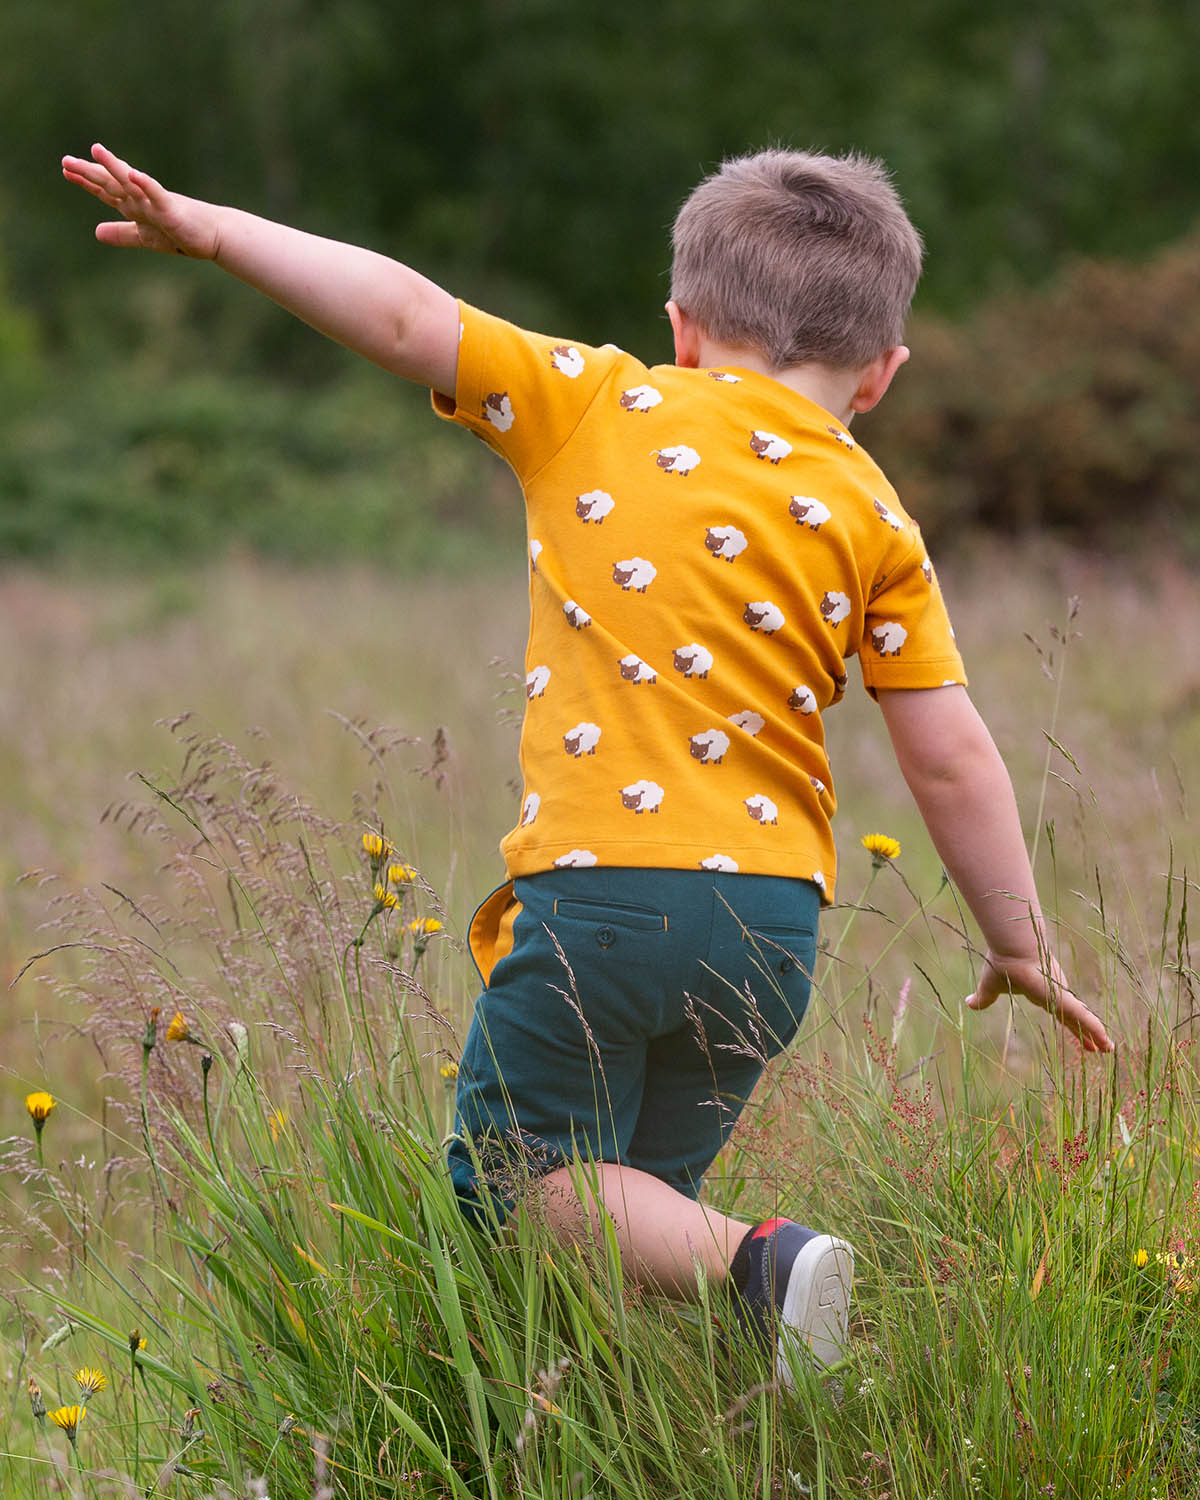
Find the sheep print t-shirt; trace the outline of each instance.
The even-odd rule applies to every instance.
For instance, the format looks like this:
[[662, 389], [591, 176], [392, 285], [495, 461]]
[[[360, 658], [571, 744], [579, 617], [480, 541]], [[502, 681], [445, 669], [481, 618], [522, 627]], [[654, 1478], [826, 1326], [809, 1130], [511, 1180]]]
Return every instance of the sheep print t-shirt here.
[[844, 693], [847, 658], [858, 656], [866, 688], [932, 688], [966, 680], [937, 583], [919, 533], [879, 468], [831, 414], [779, 382], [749, 369], [648, 367], [612, 345], [596, 348], [529, 333], [463, 304], [456, 400], [434, 394], [435, 410], [472, 430], [512, 466], [524, 491], [528, 533], [530, 621], [520, 758], [524, 789], [519, 824], [501, 843], [510, 878], [571, 866], [636, 866], [788, 875], [815, 881], [829, 901], [834, 887], [833, 790], [821, 714]]

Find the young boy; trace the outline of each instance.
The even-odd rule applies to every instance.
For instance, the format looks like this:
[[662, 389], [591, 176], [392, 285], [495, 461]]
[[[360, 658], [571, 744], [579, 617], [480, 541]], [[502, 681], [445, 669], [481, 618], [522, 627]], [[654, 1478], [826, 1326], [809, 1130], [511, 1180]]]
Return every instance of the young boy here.
[[1112, 1050], [1102, 1022], [1072, 994], [1049, 948], [1008, 775], [972, 704], [938, 587], [918, 532], [883, 475], [848, 432], [853, 415], [877, 404], [908, 354], [901, 333], [920, 267], [921, 241], [877, 162], [772, 151], [726, 163], [691, 194], [675, 222], [671, 317], [676, 364], [648, 368], [624, 352], [533, 335], [464, 305], [414, 271], [378, 255], [178, 195], [95, 145], [90, 159], [64, 158], [63, 174], [124, 216], [96, 228], [101, 242], [207, 258], [382, 367], [430, 387], [438, 414], [467, 426], [508, 460], [523, 484], [529, 523], [530, 616], [521, 821], [502, 844], [510, 881], [476, 912], [470, 942], [485, 982], [460, 1067], [454, 1182], [468, 1211], [521, 1166], [541, 1179], [544, 1211], [563, 1238], [586, 1236], [601, 1208], [612, 1218], [630, 1274], [675, 1296], [695, 1293], [698, 1273], [734, 1289], [747, 1322], [774, 1346], [779, 1377], [790, 1381], [797, 1346], [827, 1364], [845, 1342], [853, 1254], [845, 1241], [778, 1219], [751, 1227], [699, 1205], [699, 1187], [769, 1057], [789, 1043], [807, 1005], [819, 907], [834, 896], [833, 787], [823, 742], [822, 713], [843, 694], [846, 658], [857, 655], [927, 829], [989, 945], [971, 1008], [1017, 992], [1054, 1015], [1088, 1052]]

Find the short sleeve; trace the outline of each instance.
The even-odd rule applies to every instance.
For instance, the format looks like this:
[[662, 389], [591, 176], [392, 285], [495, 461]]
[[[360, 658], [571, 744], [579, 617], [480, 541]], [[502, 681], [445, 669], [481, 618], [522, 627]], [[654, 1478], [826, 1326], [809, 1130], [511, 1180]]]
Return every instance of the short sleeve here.
[[891, 556], [873, 582], [865, 612], [863, 636], [859, 652], [864, 684], [873, 697], [877, 689], [929, 689], [951, 684], [966, 685], [967, 678], [941, 591], [918, 530], [910, 523], [904, 528], [902, 550]]
[[611, 346], [601, 349], [528, 331], [460, 302], [460, 342], [455, 398], [433, 393], [433, 408], [438, 415], [467, 427], [505, 458], [523, 481], [531, 477], [549, 461], [567, 441], [622, 354]]

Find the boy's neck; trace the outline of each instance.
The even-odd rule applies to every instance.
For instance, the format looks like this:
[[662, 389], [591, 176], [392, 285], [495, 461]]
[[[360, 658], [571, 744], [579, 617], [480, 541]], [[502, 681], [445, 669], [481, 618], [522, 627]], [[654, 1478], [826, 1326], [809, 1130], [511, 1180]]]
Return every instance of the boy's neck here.
[[848, 427], [854, 414], [852, 402], [859, 388], [860, 372], [839, 370], [813, 362], [775, 370], [756, 350], [721, 345], [705, 338], [701, 342], [697, 367], [704, 369], [737, 367], [765, 375], [810, 400]]

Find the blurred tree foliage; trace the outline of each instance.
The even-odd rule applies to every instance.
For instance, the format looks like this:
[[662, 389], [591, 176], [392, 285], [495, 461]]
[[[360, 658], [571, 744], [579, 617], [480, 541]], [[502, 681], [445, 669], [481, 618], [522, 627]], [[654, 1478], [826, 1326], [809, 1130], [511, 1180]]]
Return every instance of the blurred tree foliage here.
[[[1195, 0], [1053, 0], [1014, 5], [992, 0], [862, 0], [849, 12], [755, 0], [612, 7], [576, 0], [476, 0], [436, 7], [405, 0], [218, 0], [158, 0], [152, 12], [114, 0], [10, 0], [0, 11], [0, 95], [5, 101], [7, 158], [0, 208], [13, 286], [61, 342], [70, 336], [62, 287], [113, 274], [89, 240], [92, 206], [57, 181], [57, 156], [100, 138], [179, 190], [227, 201], [401, 255], [447, 284], [515, 317], [530, 316], [580, 337], [642, 346], [661, 335], [669, 222], [682, 196], [720, 157], [772, 142], [879, 153], [890, 163], [930, 249], [924, 299], [941, 310], [959, 309], [1001, 286], [1040, 279], [1067, 255], [1139, 253], [1187, 231], [1199, 209], [1200, 117], [1196, 102], [1200, 9]], [[287, 360], [288, 335], [263, 336], [267, 362]]]
[[[456, 536], [476, 529], [471, 496], [482, 492], [485, 515], [505, 483], [485, 457], [460, 464], [424, 416], [420, 395], [353, 372], [349, 358], [207, 266], [98, 248], [90, 237], [98, 206], [60, 181], [58, 158], [99, 138], [178, 190], [238, 205], [403, 257], [455, 291], [513, 319], [592, 342], [617, 341], [652, 361], [670, 357], [665, 317], [670, 223], [680, 199], [723, 156], [772, 143], [879, 154], [889, 163], [930, 251], [918, 303], [919, 354], [867, 437], [935, 530], [953, 516], [999, 525], [1088, 524], [1088, 499], [1114, 464], [1121, 501], [1150, 489], [1180, 506], [1194, 425], [1177, 425], [1151, 470], [1117, 435], [1089, 475], [1055, 466], [1078, 422], [1137, 422], [1158, 442], [1162, 397], [1194, 406], [1194, 349], [1169, 341], [1170, 299], [1146, 310], [1156, 334], [1137, 333], [1138, 272], [1096, 271], [1060, 295], [1059, 272], [1079, 256], [1141, 258], [1192, 231], [1200, 211], [1199, 6], [1195, 0], [909, 0], [860, 0], [851, 12], [751, 0], [609, 8], [576, 0], [478, 0], [419, 8], [409, 0], [158, 0], [152, 12], [113, 0], [9, 0], [0, 10], [0, 84], [8, 155], [0, 198], [0, 555], [42, 557], [110, 548], [144, 556], [209, 549], [232, 537], [263, 550], [320, 558], [337, 549], [429, 559], [435, 543], [417, 536], [421, 491]], [[371, 545], [394, 497], [415, 485], [386, 545]], [[1076, 404], [1039, 416], [1038, 400], [1065, 387]], [[1197, 326], [1197, 302], [1186, 274], [1173, 285]], [[340, 509], [314, 519], [331, 485]]]

